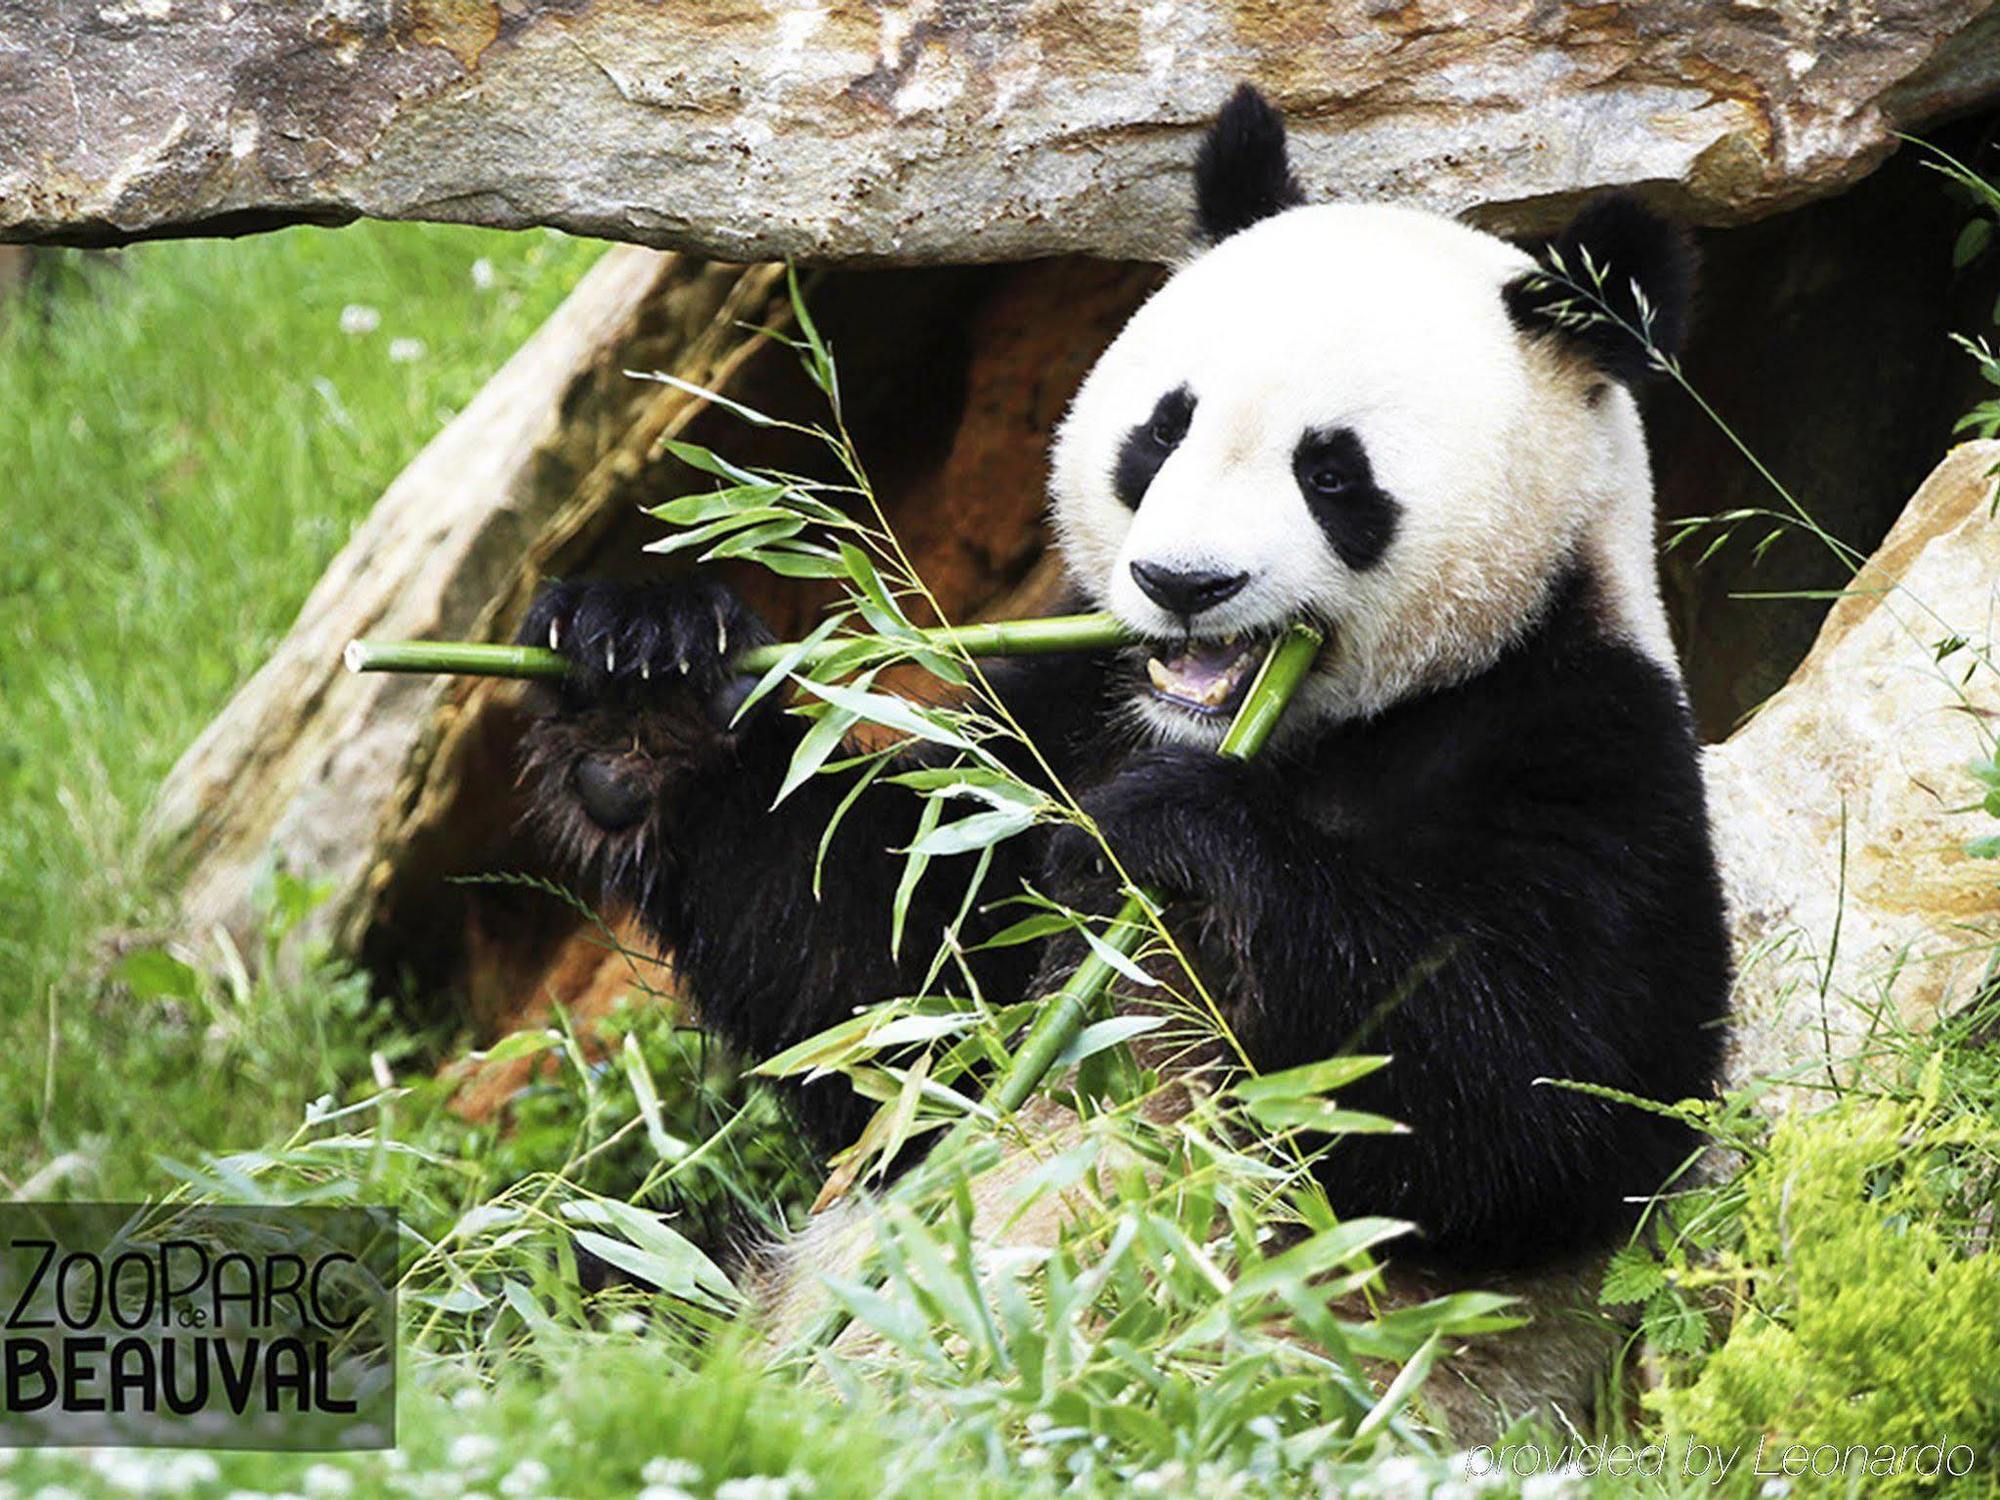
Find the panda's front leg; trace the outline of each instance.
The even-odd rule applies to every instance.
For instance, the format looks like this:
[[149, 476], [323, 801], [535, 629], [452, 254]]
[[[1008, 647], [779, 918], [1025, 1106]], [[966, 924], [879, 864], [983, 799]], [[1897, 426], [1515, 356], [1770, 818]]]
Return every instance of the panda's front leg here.
[[[1262, 924], [1272, 894], [1283, 888], [1292, 840], [1282, 783], [1272, 769], [1189, 747], [1164, 747], [1140, 753], [1081, 800], [1128, 879], [1176, 899], [1195, 900], [1240, 933], [1252, 932]], [[1103, 882], [1102, 848], [1083, 829], [1071, 825], [1053, 839], [1044, 872], [1053, 895], [1082, 897]]]
[[703, 782], [731, 774], [746, 736], [764, 728], [762, 713], [732, 723], [749, 683], [726, 667], [731, 654], [770, 640], [769, 631], [727, 587], [711, 579], [643, 585], [596, 581], [546, 584], [535, 598], [517, 638], [522, 643], [552, 648], [569, 659], [570, 673], [543, 696], [542, 711], [524, 738], [523, 775], [536, 828], [574, 873], [654, 914], [661, 910], [662, 883], [675, 876], [675, 835], [684, 810]]

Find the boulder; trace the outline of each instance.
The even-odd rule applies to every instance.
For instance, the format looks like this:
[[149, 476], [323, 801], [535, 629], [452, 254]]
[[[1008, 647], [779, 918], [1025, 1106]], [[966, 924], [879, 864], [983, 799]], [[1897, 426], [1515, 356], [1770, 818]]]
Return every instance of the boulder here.
[[1312, 196], [1409, 201], [1520, 228], [1592, 189], [1640, 183], [1697, 221], [1733, 222], [1834, 190], [1868, 172], [1907, 130], [1990, 97], [2000, 72], [2000, 24], [1983, 0], [1671, 0], [1575, 5], [1516, 0], [1477, 6], [1317, 0], [1098, 7], [1062, 3], [719, 6], [688, 0], [426, 0], [268, 4], [149, 0], [49, 0], [0, 13], [0, 239], [98, 243], [376, 217], [544, 226], [724, 257], [967, 263], [1073, 252], [1160, 261], [1186, 248], [1187, 172], [1199, 131], [1237, 80], [1258, 81], [1293, 120], [1300, 174]]
[[1731, 906], [1739, 970], [1731, 1071], [1735, 1081], [1782, 1072], [1813, 1088], [1839, 1075], [1874, 1027], [1896, 1023], [1919, 1031], [1974, 997], [2000, 940], [2000, 861], [1972, 857], [1968, 843], [2000, 832], [2000, 821], [1976, 807], [1985, 791], [1968, 766], [1991, 758], [2000, 720], [2000, 675], [1994, 659], [1994, 621], [2000, 617], [2000, 519], [1994, 514], [2000, 443], [1976, 441], [1956, 448], [1918, 490], [1889, 534], [1832, 608], [1807, 659], [1747, 725], [1706, 753], [1706, 776]]

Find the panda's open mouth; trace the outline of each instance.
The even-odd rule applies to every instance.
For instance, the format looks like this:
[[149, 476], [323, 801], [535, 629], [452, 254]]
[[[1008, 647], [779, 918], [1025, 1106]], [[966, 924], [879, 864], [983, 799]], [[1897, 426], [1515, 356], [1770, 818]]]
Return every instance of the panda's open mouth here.
[[1216, 640], [1186, 640], [1170, 652], [1154, 653], [1146, 663], [1152, 696], [1183, 709], [1206, 716], [1219, 716], [1232, 711], [1242, 700], [1254, 674], [1262, 641], [1247, 635], [1232, 635]]

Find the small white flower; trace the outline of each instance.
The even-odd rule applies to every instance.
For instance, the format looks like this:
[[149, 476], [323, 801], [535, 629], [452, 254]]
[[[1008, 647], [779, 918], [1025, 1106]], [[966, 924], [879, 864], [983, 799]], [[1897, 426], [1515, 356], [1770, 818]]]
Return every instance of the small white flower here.
[[480, 1470], [487, 1466], [499, 1451], [499, 1443], [491, 1436], [480, 1433], [465, 1433], [453, 1439], [447, 1450], [447, 1460], [453, 1467], [463, 1470]]
[[714, 1491], [714, 1500], [789, 1500], [793, 1487], [791, 1479], [787, 1477], [758, 1475], [726, 1480], [719, 1484]]
[[609, 1328], [614, 1333], [626, 1336], [635, 1336], [644, 1332], [647, 1325], [646, 1320], [641, 1314], [629, 1310], [616, 1313], [609, 1321]]
[[1421, 1500], [1431, 1492], [1431, 1476], [1423, 1460], [1408, 1455], [1396, 1455], [1380, 1461], [1368, 1476], [1375, 1492], [1385, 1500]]
[[486, 1389], [477, 1385], [467, 1385], [454, 1392], [450, 1399], [450, 1403], [454, 1410], [461, 1411], [473, 1410], [484, 1405], [488, 1399]]
[[1028, 1447], [1020, 1455], [1020, 1463], [1024, 1468], [1036, 1469], [1049, 1467], [1053, 1462], [1053, 1455], [1049, 1450], [1037, 1447]]
[[314, 1463], [304, 1471], [301, 1481], [305, 1493], [317, 1500], [338, 1500], [351, 1494], [354, 1488], [354, 1481], [347, 1472], [328, 1463]]
[[191, 1452], [177, 1454], [167, 1461], [163, 1486], [177, 1492], [219, 1481], [220, 1469], [216, 1460], [207, 1453]]
[[550, 1471], [544, 1463], [532, 1458], [526, 1458], [516, 1464], [500, 1482], [499, 1489], [503, 1495], [511, 1497], [526, 1497], [540, 1494], [546, 1487], [550, 1477]]
[[701, 1484], [703, 1471], [700, 1465], [689, 1460], [661, 1456], [648, 1461], [642, 1469], [642, 1478], [646, 1483], [684, 1488]]
[[647, 1485], [638, 1492], [637, 1500], [695, 1500], [690, 1492], [677, 1486], [657, 1483]]
[[1760, 1495], [1767, 1500], [1782, 1500], [1791, 1493], [1792, 1485], [1788, 1479], [1779, 1477], [1766, 1480], [1760, 1490]]
[[471, 280], [476, 289], [482, 291], [490, 290], [494, 286], [496, 279], [495, 270], [490, 260], [485, 257], [479, 257], [472, 262], [470, 269]]
[[1579, 1492], [1578, 1483], [1573, 1476], [1558, 1472], [1534, 1474], [1523, 1480], [1520, 1491], [1521, 1500], [1565, 1500]]
[[85, 1460], [89, 1468], [112, 1489], [132, 1493], [144, 1493], [152, 1488], [148, 1462], [143, 1457], [109, 1449], [90, 1452]]
[[377, 331], [381, 322], [381, 313], [376, 307], [357, 303], [344, 306], [339, 317], [340, 331], [351, 336], [361, 336]]
[[427, 351], [425, 343], [419, 339], [411, 337], [403, 337], [392, 340], [388, 348], [388, 358], [393, 363], [411, 363], [423, 358]]

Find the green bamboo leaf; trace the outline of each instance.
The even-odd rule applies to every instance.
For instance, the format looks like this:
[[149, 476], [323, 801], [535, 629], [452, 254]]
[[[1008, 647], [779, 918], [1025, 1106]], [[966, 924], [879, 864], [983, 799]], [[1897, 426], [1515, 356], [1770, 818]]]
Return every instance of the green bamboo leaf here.
[[652, 554], [667, 555], [691, 549], [770, 520], [796, 520], [787, 511], [766, 507], [753, 510], [739, 511], [703, 525], [684, 530], [646, 544], [643, 550]]
[[815, 774], [840, 746], [860, 716], [839, 708], [832, 708], [822, 714], [807, 730], [794, 750], [786, 775], [772, 803], [775, 808]]
[[736, 485], [700, 494], [684, 496], [651, 509], [647, 512], [656, 519], [678, 526], [690, 526], [734, 514], [742, 510], [769, 507], [785, 493], [784, 485], [770, 483]]
[[1353, 1055], [1335, 1057], [1277, 1072], [1258, 1075], [1238, 1081], [1229, 1090], [1235, 1097], [1246, 1102], [1270, 1099], [1297, 1099], [1326, 1094], [1347, 1086], [1373, 1073], [1391, 1061], [1387, 1055]]
[[843, 612], [831, 615], [802, 640], [787, 646], [773, 665], [761, 675], [731, 720], [732, 726], [753, 706], [772, 691], [795, 670], [798, 664], [807, 654], [832, 635], [851, 617]]
[[872, 1011], [850, 1017], [786, 1049], [751, 1068], [750, 1073], [766, 1077], [787, 1077], [809, 1072], [834, 1069], [862, 1053], [871, 1030], [880, 1023], [880, 1017]]
[[1283, 1098], [1257, 1101], [1247, 1105], [1248, 1112], [1264, 1127], [1271, 1130], [1302, 1129], [1330, 1135], [1357, 1134], [1408, 1134], [1408, 1127], [1386, 1117], [1337, 1107], [1330, 1100], [1314, 1098]]
[[1081, 924], [1079, 919], [1065, 912], [1043, 912], [1021, 919], [976, 945], [974, 950], [1015, 946], [1078, 928]]
[[[1143, 987], [1158, 987], [1159, 981], [1149, 974], [1125, 951], [1108, 941], [1085, 924], [1080, 924], [1078, 928], [1088, 945], [1100, 960], [1130, 981]], [[1133, 930], [1121, 932], [1121, 938], [1129, 938], [1135, 947], [1143, 940], [1143, 930], [1136, 930], [1136, 923]]]
[[717, 477], [728, 479], [739, 485], [750, 485], [766, 483], [764, 477], [735, 465], [702, 445], [674, 439], [663, 439], [660, 446], [667, 452], [688, 466]]
[[724, 409], [753, 425], [765, 428], [790, 425], [710, 388], [664, 371], [647, 372], [626, 370], [628, 377], [664, 384]]
[[489, 1064], [502, 1063], [536, 1055], [560, 1046], [562, 1042], [561, 1034], [553, 1029], [531, 1029], [511, 1033], [484, 1051], [476, 1051], [470, 1055], [474, 1061]]
[[1402, 1409], [1431, 1370], [1441, 1345], [1441, 1332], [1433, 1331], [1383, 1391], [1382, 1395], [1354, 1431], [1353, 1440], [1358, 1444], [1370, 1437]]
[[926, 837], [937, 828], [943, 807], [940, 801], [927, 800], [921, 811], [915, 838], [910, 850], [905, 853], [904, 864], [892, 904], [892, 925], [890, 948], [892, 957], [899, 956], [907, 918], [908, 908], [931, 857], [917, 851]]
[[1052, 1073], [1081, 1062], [1087, 1058], [1165, 1025], [1165, 1017], [1157, 1015], [1127, 1015], [1110, 1018], [1085, 1027], [1058, 1056], [1051, 1069]]
[[1993, 222], [1985, 217], [1978, 217], [1968, 222], [1960, 232], [1955, 242], [1952, 254], [1953, 269], [1962, 269], [1973, 261], [1986, 249], [1992, 238]]
[[811, 318], [797, 280], [795, 267], [787, 263], [787, 276], [789, 299], [794, 318], [803, 336], [802, 364], [813, 381], [826, 397], [836, 417], [841, 413], [841, 402], [838, 369], [829, 347], [823, 340]]
[[850, 542], [840, 541], [838, 546], [850, 577], [863, 596], [860, 605], [864, 615], [879, 633], [899, 641], [917, 645], [923, 644], [913, 626], [880, 577], [873, 561], [865, 552]]
[[844, 568], [828, 549], [797, 543], [768, 551], [760, 558], [761, 565], [781, 576], [805, 579], [841, 578], [845, 576]]
[[690, 1144], [675, 1137], [666, 1130], [660, 1101], [648, 1067], [640, 1050], [636, 1034], [627, 1032], [622, 1049], [622, 1063], [633, 1091], [650, 1142], [660, 1160], [671, 1162], [678, 1161], [687, 1156], [692, 1148]]
[[765, 522], [730, 536], [704, 554], [700, 560], [704, 562], [731, 557], [750, 555], [771, 544], [787, 540], [801, 532], [808, 523], [802, 518], [788, 514], [779, 519]]
[[911, 846], [911, 851], [929, 856], [948, 856], [991, 847], [1030, 828], [1036, 820], [1032, 811], [1011, 808], [975, 814], [935, 829]]
[[171, 999], [186, 1001], [195, 999], [200, 994], [200, 977], [193, 968], [159, 948], [143, 948], [127, 953], [117, 966], [117, 976], [136, 999], [144, 1001]]
[[846, 686], [800, 678], [802, 688], [855, 717], [926, 741], [968, 751], [976, 749], [973, 742], [957, 731], [939, 722], [909, 701], [896, 696], [872, 692], [853, 685]]
[[[725, 1273], [698, 1248], [649, 1211], [612, 1199], [578, 1199], [562, 1205], [562, 1216], [569, 1221], [617, 1229], [625, 1238], [617, 1241], [582, 1230], [574, 1231], [581, 1242], [588, 1234], [590, 1240], [628, 1252], [624, 1260], [606, 1252], [593, 1242], [586, 1247], [675, 1296], [693, 1300], [704, 1298], [726, 1304], [740, 1303], [744, 1298]], [[632, 1256], [644, 1257], [644, 1269]]]

